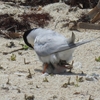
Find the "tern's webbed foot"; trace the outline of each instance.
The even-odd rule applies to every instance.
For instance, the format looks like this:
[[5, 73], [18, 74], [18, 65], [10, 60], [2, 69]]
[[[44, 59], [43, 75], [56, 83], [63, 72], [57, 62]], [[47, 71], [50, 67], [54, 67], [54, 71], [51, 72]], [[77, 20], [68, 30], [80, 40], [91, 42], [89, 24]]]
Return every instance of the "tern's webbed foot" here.
[[73, 65], [74, 61], [72, 61], [72, 63], [67, 66], [64, 67], [67, 69], [69, 69], [69, 71], [67, 72], [72, 73]]

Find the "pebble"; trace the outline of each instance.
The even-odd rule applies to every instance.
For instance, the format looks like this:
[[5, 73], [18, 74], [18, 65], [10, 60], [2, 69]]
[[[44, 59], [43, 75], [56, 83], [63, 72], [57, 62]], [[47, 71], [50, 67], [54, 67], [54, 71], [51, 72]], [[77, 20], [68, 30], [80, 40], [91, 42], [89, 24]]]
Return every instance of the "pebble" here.
[[94, 81], [98, 80], [99, 77], [100, 79], [100, 75], [95, 73], [93, 73], [89, 75], [86, 75], [86, 80], [90, 81]]
[[45, 73], [40, 76], [48, 76], [49, 74], [45, 72]]
[[91, 81], [97, 80], [92, 76], [87, 75], [86, 78], [86, 80]]

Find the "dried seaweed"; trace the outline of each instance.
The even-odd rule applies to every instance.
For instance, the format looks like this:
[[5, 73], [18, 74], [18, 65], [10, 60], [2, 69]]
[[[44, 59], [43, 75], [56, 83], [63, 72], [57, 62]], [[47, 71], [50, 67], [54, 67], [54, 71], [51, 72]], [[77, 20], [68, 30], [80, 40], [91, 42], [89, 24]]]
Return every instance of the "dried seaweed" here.
[[22, 21], [26, 21], [26, 20], [31, 23], [35, 23], [34, 24], [39, 26], [42, 27], [43, 27], [49, 24], [49, 21], [53, 18], [48, 14], [50, 13], [41, 13], [35, 14], [37, 13], [31, 13], [33, 14], [29, 14], [19, 15], [19, 17], [20, 17], [24, 20]]
[[[43, 6], [51, 3], [59, 2], [59, 0], [23, 0], [25, 1], [20, 0], [16, 1], [18, 0], [2, 0], [0, 1], [8, 2], [12, 2], [16, 4], [16, 3], [20, 5], [27, 6], [33, 6], [31, 7], [41, 5]], [[86, 8], [84, 9], [88, 8], [92, 8], [95, 7], [99, 0], [64, 0], [62, 1], [71, 6], [79, 6], [80, 8]], [[80, 6], [80, 4], [83, 6], [83, 7]]]
[[90, 22], [90, 20], [89, 16], [84, 13], [83, 12], [80, 16], [80, 18], [76, 21], [79, 22]]
[[42, 6], [52, 3], [59, 2], [59, 0], [23, 0], [25, 1], [20, 0], [16, 1], [18, 0], [3, 0], [1, 1], [8, 2], [19, 3], [20, 5], [29, 6], [33, 6], [42, 5]]
[[22, 35], [17, 32], [22, 32], [27, 30], [30, 29], [31, 29], [31, 24], [35, 24], [35, 26], [43, 27], [49, 24], [49, 21], [53, 18], [47, 13], [43, 13], [39, 14], [35, 13], [30, 13], [32, 14], [28, 14], [18, 15], [18, 16], [20, 19], [20, 21], [16, 19], [14, 19], [14, 15], [7, 15], [9, 14], [0, 15], [0, 26], [1, 24], [0, 29], [0, 34], [5, 35], [6, 38], [17, 38], [22, 37], [20, 36]]
[[[84, 9], [88, 8], [92, 8], [96, 6], [99, 0], [69, 0], [65, 1], [65, 3], [73, 7], [74, 6], [78, 6], [80, 8]], [[80, 5], [81, 3], [82, 7]]]
[[[41, 27], [43, 27], [49, 24], [49, 21], [53, 18], [47, 13], [43, 13], [39, 14], [33, 13], [32, 14], [28, 14], [18, 15], [18, 17], [22, 20], [20, 21], [19, 21], [13, 18], [13, 15], [3, 14], [5, 15], [0, 15], [0, 26], [1, 24], [0, 28], [3, 29], [8, 29], [10, 31], [15, 32], [15, 30], [20, 31], [27, 30], [25, 29], [30, 29], [30, 23], [33, 23]], [[15, 27], [12, 27], [13, 26]], [[10, 28], [11, 27], [13, 28]]]
[[[1, 29], [3, 29], [3, 30], [6, 29], [6, 30], [12, 31], [12, 32], [15, 32], [15, 30], [21, 31], [21, 30], [24, 30], [26, 28], [26, 29], [30, 28], [30, 26], [29, 23], [26, 22], [27, 22], [22, 20], [20, 22], [16, 19], [13, 18], [13, 15], [8, 15], [8, 14], [0, 15], [0, 24], [1, 26], [0, 27]], [[13, 28], [12, 26], [14, 26]], [[11, 26], [12, 28], [10, 28]], [[10, 28], [10, 29], [9, 28]]]

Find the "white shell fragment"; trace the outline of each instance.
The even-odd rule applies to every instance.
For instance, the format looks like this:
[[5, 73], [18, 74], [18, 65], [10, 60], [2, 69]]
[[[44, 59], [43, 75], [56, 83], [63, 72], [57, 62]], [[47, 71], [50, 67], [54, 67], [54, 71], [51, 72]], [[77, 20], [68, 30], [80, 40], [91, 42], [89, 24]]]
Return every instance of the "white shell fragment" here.
[[100, 79], [100, 75], [95, 73], [93, 73], [89, 75], [86, 75], [86, 80], [90, 81], [94, 81], [98, 80], [99, 77]]
[[50, 75], [49, 74], [45, 72], [46, 73], [42, 74], [43, 77], [46, 76]]

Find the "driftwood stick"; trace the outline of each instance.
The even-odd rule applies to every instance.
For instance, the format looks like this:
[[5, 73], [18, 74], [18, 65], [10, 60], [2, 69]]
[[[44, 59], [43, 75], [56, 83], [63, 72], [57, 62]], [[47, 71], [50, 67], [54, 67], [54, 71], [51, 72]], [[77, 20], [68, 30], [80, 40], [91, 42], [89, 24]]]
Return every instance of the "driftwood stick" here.
[[75, 30], [80, 28], [85, 29], [89, 29], [100, 30], [100, 24], [95, 24], [91, 23], [81, 22], [76, 23], [72, 22], [73, 23], [69, 24], [69, 29], [71, 30]]
[[20, 50], [24, 50], [24, 48], [20, 48], [9, 52], [3, 52], [4, 55], [10, 54], [14, 52], [16, 52]]
[[89, 29], [100, 30], [100, 24], [95, 24], [82, 22], [78, 22], [80, 23], [77, 23], [77, 28]]

